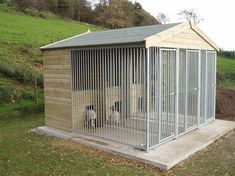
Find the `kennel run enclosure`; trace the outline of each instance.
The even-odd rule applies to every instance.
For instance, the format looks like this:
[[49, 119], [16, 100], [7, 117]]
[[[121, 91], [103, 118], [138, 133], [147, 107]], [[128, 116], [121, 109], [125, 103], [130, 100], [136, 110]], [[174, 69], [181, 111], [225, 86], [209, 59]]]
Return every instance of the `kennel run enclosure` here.
[[[75, 134], [82, 134], [89, 135], [129, 145], [139, 149], [148, 151], [162, 143], [175, 138], [215, 119], [216, 75], [216, 45], [209, 40], [196, 26], [188, 23], [178, 24], [162, 25], [115, 30], [108, 31], [104, 32], [90, 33], [44, 47], [43, 50], [47, 48], [51, 52], [55, 49], [67, 47], [62, 65], [53, 67], [53, 62], [49, 62], [51, 56], [55, 61], [57, 57], [53, 58], [53, 54], [44, 54], [45, 74], [45, 86], [50, 88], [45, 88], [45, 94], [46, 124], [48, 126], [73, 132]], [[53, 71], [56, 68], [63, 69], [68, 68], [69, 72], [67, 80], [71, 87], [70, 94], [67, 98], [69, 109], [66, 109], [62, 99], [51, 93], [52, 80], [54, 76]], [[142, 34], [147, 33], [144, 37], [144, 43], [134, 42], [122, 45], [120, 41], [113, 41], [112, 45], [105, 45], [101, 42], [108, 42], [113, 37], [123, 35], [122, 40], [128, 40], [129, 35], [133, 41], [133, 36]], [[57, 107], [65, 108], [64, 116], [69, 112], [68, 116], [71, 120], [61, 118], [61, 113], [57, 113], [58, 117], [54, 116]], [[89, 39], [89, 35], [95, 38], [99, 45], [95, 46], [86, 43]], [[71, 123], [68, 130], [58, 124], [60, 123]], [[61, 89], [58, 83], [53, 90]], [[54, 106], [53, 101], [57, 101], [58, 107]], [[164, 41], [158, 41], [157, 38], [165, 38]], [[145, 38], [154, 35], [153, 38]], [[120, 43], [115, 46], [116, 42]]]
[[[175, 138], [179, 135], [211, 120], [215, 118], [216, 53], [212, 51], [165, 48], [152, 47], [148, 49], [140, 47], [129, 47], [127, 48], [76, 49], [71, 51], [72, 81], [72, 98], [74, 114], [74, 126], [75, 132], [80, 132], [115, 141], [131, 145], [148, 150], [169, 139]], [[87, 110], [93, 110], [96, 114], [94, 121], [94, 126], [91, 126], [91, 119], [87, 119]], [[118, 113], [118, 119], [112, 119], [113, 110]]]

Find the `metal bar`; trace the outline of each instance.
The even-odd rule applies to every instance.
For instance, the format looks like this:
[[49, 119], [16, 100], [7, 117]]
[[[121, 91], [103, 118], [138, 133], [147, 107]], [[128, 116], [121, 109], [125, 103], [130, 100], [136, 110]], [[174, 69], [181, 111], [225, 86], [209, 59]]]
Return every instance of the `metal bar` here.
[[160, 143], [161, 139], [161, 119], [162, 111], [161, 113], [162, 109], [162, 84], [161, 85], [162, 77], [162, 49], [160, 49], [159, 56], [159, 64], [158, 79], [158, 88], [159, 86], [158, 93], [158, 103], [159, 101], [158, 110], [158, 143]]
[[186, 131], [187, 127], [188, 110], [188, 53], [186, 49], [186, 53], [185, 68], [185, 115], [184, 119], [185, 117], [184, 131]]
[[208, 80], [207, 82], [208, 72], [208, 67], [207, 69], [208, 65], [208, 60], [207, 51], [206, 53], [205, 68], [205, 85], [204, 90], [205, 88], [204, 103], [205, 103], [204, 106], [204, 124], [207, 120], [207, 102], [208, 90], [208, 85], [207, 84]]
[[215, 51], [215, 56], [214, 60], [215, 64], [214, 65], [214, 84], [215, 82], [214, 91], [214, 111], [213, 109], [214, 114], [214, 118], [215, 118], [216, 106], [216, 97], [217, 91], [216, 93], [217, 82], [217, 78], [216, 80], [217, 74], [217, 54]]
[[149, 138], [150, 132], [149, 134], [150, 129], [148, 128], [150, 128], [149, 123], [149, 115], [150, 111], [149, 106], [149, 98], [150, 94], [149, 93], [150, 86], [149, 83], [150, 85], [149, 81], [150, 82], [149, 78], [150, 70], [149, 72], [150, 66], [150, 61], [149, 63], [150, 57], [150, 50], [151, 49], [147, 48], [147, 63], [146, 61], [147, 66], [146, 75], [147, 73], [146, 78], [147, 78], [146, 81], [146, 102], [147, 100], [146, 104], [147, 102], [146, 106], [146, 110], [147, 114], [146, 112], [147, 119], [146, 124], [147, 122], [146, 131], [147, 129], [146, 135], [147, 139], [146, 140], [146, 151], [149, 151], [150, 143]]
[[76, 69], [74, 69], [72, 68], [76, 66], [76, 64], [74, 62], [74, 58], [75, 52], [70, 51], [69, 63], [70, 67], [70, 76], [71, 86], [70, 84], [71, 92], [71, 112], [72, 112], [71, 114], [72, 118], [71, 116], [72, 120], [72, 133], [74, 133], [75, 129], [74, 118], [74, 114], [73, 110], [74, 100], [73, 91], [74, 93], [74, 86], [73, 88], [74, 84], [73, 85], [74, 81], [74, 77], [75, 73], [74, 75]]
[[178, 121], [179, 123], [178, 117], [179, 119], [178, 112], [178, 107], [179, 91], [179, 49], [177, 49], [176, 54], [176, 88], [175, 92], [176, 90], [175, 101], [175, 117], [176, 115], [175, 124], [175, 134], [177, 140], [178, 137]]
[[197, 125], [199, 128], [200, 122], [200, 111], [201, 95], [201, 50], [199, 50], [198, 59], [198, 90], [197, 105]]

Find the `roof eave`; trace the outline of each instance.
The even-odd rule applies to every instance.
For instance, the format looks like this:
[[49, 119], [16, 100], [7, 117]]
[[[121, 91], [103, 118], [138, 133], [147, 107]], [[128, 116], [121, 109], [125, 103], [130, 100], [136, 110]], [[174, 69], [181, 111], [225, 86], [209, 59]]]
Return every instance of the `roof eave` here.
[[123, 43], [117, 43], [109, 44], [105, 44], [99, 45], [101, 44], [93, 45], [86, 45], [72, 46], [68, 46], [54, 47], [42, 49], [40, 50], [48, 50], [63, 49], [70, 49], [85, 48], [93, 48], [108, 47], [113, 47], [128, 46], [132, 45], [133, 46], [143, 46], [144, 48], [145, 44], [145, 41], [144, 40], [142, 41], [131, 42]]
[[52, 49], [56, 49], [57, 48], [53, 48], [49, 47], [52, 46], [61, 42], [63, 42], [77, 37], [85, 35], [91, 32], [90, 31], [89, 29], [87, 32], [77, 35], [73, 36], [69, 38], [64, 39], [50, 44], [40, 47], [40, 50]]
[[177, 34], [188, 28], [190, 28], [189, 22], [184, 22], [186, 23], [181, 23], [168, 29], [161, 32], [153, 35], [149, 37], [148, 36], [145, 40], [146, 46], [146, 48], [152, 47], [150, 46], [155, 46], [159, 43], [160, 43], [169, 38], [172, 37]]
[[220, 48], [205, 34], [194, 24], [190, 22], [186, 21], [188, 22], [181, 23], [173, 27], [159, 33], [151, 36], [145, 39], [145, 43], [146, 48], [148, 48], [152, 46], [156, 46], [157, 44], [162, 42], [167, 39], [174, 36], [175, 35], [187, 29], [191, 29], [190, 28], [194, 31], [204, 40], [213, 48], [217, 51], [220, 51]]
[[200, 28], [193, 23], [190, 23], [191, 29], [194, 31], [203, 39], [212, 47], [217, 51], [219, 52], [221, 50], [220, 47], [213, 42]]

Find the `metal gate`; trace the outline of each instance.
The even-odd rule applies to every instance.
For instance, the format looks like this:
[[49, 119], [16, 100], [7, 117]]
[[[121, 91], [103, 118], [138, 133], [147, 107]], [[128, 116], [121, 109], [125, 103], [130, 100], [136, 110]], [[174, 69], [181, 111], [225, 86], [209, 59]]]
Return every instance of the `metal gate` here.
[[206, 52], [207, 66], [207, 78], [206, 87], [207, 91], [206, 102], [206, 120], [207, 120], [211, 119], [215, 117], [215, 104], [216, 84], [216, 56], [215, 52], [209, 51]]
[[72, 93], [73, 131], [111, 140], [116, 142], [123, 143], [142, 149], [146, 148], [147, 132], [147, 124], [146, 107], [147, 100], [146, 87], [147, 83], [146, 62], [147, 50], [142, 47], [129, 47], [127, 48], [101, 48], [72, 50], [71, 54], [72, 74]]
[[198, 112], [199, 84], [199, 51], [197, 50], [187, 50], [186, 55], [186, 82], [185, 87], [186, 85], [186, 100], [185, 109], [186, 107], [185, 114], [185, 130], [188, 130], [197, 126], [198, 122]]
[[177, 71], [176, 67], [177, 63], [177, 59], [176, 61], [177, 54], [176, 49], [161, 49], [160, 52], [160, 62], [161, 60], [160, 67], [161, 72], [160, 79], [161, 94], [160, 105], [160, 129], [159, 129], [161, 133], [160, 136], [160, 142], [169, 138], [171, 138], [175, 136], [175, 132], [176, 124], [175, 126], [176, 118], [176, 85], [177, 77], [176, 79]]
[[216, 53], [213, 51], [202, 51], [201, 54], [201, 65], [200, 63], [201, 71], [201, 84], [200, 89], [201, 87], [200, 95], [201, 93], [200, 104], [200, 125], [204, 124], [205, 123], [210, 120], [215, 118], [215, 104], [216, 98], [215, 100], [216, 94]]

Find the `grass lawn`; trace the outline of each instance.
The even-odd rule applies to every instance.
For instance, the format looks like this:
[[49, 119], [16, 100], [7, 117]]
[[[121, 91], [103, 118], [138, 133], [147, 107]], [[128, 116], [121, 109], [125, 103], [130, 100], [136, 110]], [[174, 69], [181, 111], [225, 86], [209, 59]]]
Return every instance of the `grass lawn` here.
[[[52, 17], [45, 18], [30, 16], [18, 13], [14, 11], [7, 12], [0, 9], [0, 27], [1, 25], [0, 31], [1, 35], [0, 36], [0, 41], [8, 43], [29, 43], [38, 46], [48, 44], [54, 41], [73, 36], [85, 32], [89, 29], [93, 31], [101, 30], [103, 28], [92, 25], [78, 22], [70, 20], [66, 21], [59, 18], [50, 18]], [[7, 7], [6, 9], [10, 10]]]
[[217, 74], [218, 86], [220, 87], [224, 87], [228, 88], [235, 89], [235, 58], [229, 58], [222, 56], [219, 55], [217, 59]]
[[218, 55], [217, 62], [217, 67], [218, 73], [224, 74], [230, 72], [235, 72], [235, 58], [230, 58], [223, 56]]
[[[128, 160], [117, 156], [102, 152], [98, 150], [87, 147], [67, 141], [51, 137], [42, 136], [30, 133], [27, 131], [32, 128], [44, 125], [44, 115], [41, 113], [30, 113], [20, 112], [15, 114], [14, 112], [10, 119], [0, 116], [0, 175], [82, 175], [162, 175], [219, 175], [235, 175], [235, 131], [230, 133], [210, 146], [205, 150], [192, 157], [187, 161], [167, 172], [163, 172], [159, 170], [155, 169], [150, 166], [141, 164], [137, 162]], [[14, 110], [14, 105], [9, 106]], [[13, 111], [9, 112], [9, 108], [8, 111], [11, 115]]]
[[[42, 73], [42, 61], [41, 52], [39, 47], [62, 39], [83, 33], [89, 30], [94, 31], [102, 30], [103, 28], [96, 26], [88, 24], [70, 20], [64, 20], [58, 17], [50, 15], [49, 16], [39, 17], [39, 15], [32, 16], [24, 14], [17, 12], [12, 8], [0, 3], [0, 73], [12, 79], [15, 79], [21, 82], [26, 83], [32, 82], [32, 75], [39, 74], [40, 82], [42, 82], [41, 71]], [[0, 84], [4, 84], [1, 79], [2, 76], [0, 74]]]

